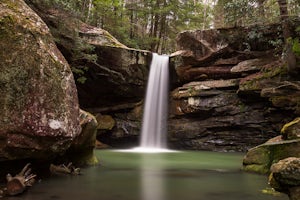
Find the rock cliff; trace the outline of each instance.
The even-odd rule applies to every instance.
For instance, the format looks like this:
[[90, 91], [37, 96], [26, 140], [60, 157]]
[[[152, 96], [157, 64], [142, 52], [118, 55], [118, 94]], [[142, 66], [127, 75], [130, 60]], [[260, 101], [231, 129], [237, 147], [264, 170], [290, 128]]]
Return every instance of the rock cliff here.
[[[186, 31], [179, 34], [177, 39], [178, 49], [171, 57], [172, 90], [170, 94], [169, 143], [172, 148], [223, 151], [245, 151], [252, 147], [258, 145], [279, 134], [281, 127], [298, 115], [298, 92], [294, 93], [295, 89], [287, 74], [285, 66], [280, 57], [281, 46], [275, 46], [282, 37], [279, 23], [266, 26], [239, 27], [199, 31]], [[107, 32], [101, 29], [90, 26], [58, 10], [41, 8], [31, 0], [27, 0], [30, 4], [48, 25], [55, 39], [57, 45], [70, 64], [76, 77], [80, 104], [94, 114], [100, 116], [106, 116], [111, 119], [108, 123], [113, 125], [108, 128], [98, 128], [98, 139], [116, 147], [130, 143], [137, 144], [140, 130], [143, 98], [145, 93], [145, 88], [151, 56], [148, 52], [131, 49], [121, 44]], [[99, 125], [107, 122], [100, 118]]]
[[169, 121], [169, 132], [172, 143], [177, 148], [225, 151], [245, 151], [251, 147], [258, 145], [279, 134], [282, 126], [298, 114], [298, 102], [299, 96], [297, 87], [298, 82], [289, 82], [286, 69], [278, 54], [279, 50], [269, 43], [280, 34], [280, 25], [274, 24], [262, 27], [241, 27], [224, 29], [197, 31], [187, 31], [179, 34], [177, 40], [179, 51], [172, 54], [172, 60], [180, 82], [185, 83], [180, 87], [176, 88], [171, 95], [171, 117]]
[[58, 47], [72, 68], [76, 81], [78, 92], [79, 101], [81, 108], [102, 110], [108, 107], [130, 103], [135, 103], [141, 100], [144, 95], [144, 91], [148, 74], [149, 63], [151, 60], [151, 53], [146, 51], [133, 49], [127, 47], [121, 43], [106, 31], [100, 28], [91, 26], [85, 23], [68, 13], [62, 10], [50, 8], [35, 0], [27, 0], [26, 2], [34, 9], [45, 22], [48, 25]]

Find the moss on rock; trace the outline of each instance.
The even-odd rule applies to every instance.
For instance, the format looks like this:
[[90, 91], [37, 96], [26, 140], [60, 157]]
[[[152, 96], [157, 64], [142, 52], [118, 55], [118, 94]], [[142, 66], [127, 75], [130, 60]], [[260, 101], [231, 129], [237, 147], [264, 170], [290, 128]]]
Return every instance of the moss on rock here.
[[282, 159], [289, 157], [299, 157], [300, 155], [300, 139], [295, 139], [297, 140], [280, 141], [270, 142], [266, 142], [266, 143], [253, 148], [249, 150], [244, 158], [243, 163], [243, 169], [247, 171], [250, 171], [260, 173], [267, 173], [270, 171], [270, 167], [275, 163]]
[[0, 104], [3, 105], [0, 109], [1, 114], [0, 119], [0, 160], [11, 159], [38, 158], [49, 158], [65, 151], [70, 145], [73, 138], [80, 132], [79, 119], [79, 111], [76, 86], [70, 69], [67, 63], [57, 48], [46, 24], [21, 0], [4, 0], [0, 2], [0, 46], [2, 50], [0, 52], [0, 94]]
[[281, 133], [284, 139], [296, 139], [300, 137], [300, 117], [297, 118], [290, 122], [284, 125], [282, 129], [281, 128]]

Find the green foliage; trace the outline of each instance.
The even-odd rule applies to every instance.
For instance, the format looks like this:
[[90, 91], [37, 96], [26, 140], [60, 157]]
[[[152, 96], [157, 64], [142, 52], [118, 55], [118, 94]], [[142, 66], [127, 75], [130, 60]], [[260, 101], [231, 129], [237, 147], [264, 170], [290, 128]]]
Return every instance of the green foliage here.
[[292, 51], [297, 55], [295, 56], [300, 56], [300, 45], [299, 38], [293, 38], [295, 39], [291, 39], [290, 41], [292, 44]]
[[[175, 52], [175, 40], [176, 36], [180, 31], [194, 29], [205, 29], [214, 27], [245, 26], [256, 24], [279, 22], [280, 18], [278, 0], [183, 0], [110, 0], [42, 0], [50, 5], [66, 9], [73, 12], [84, 21], [92, 25], [103, 28], [108, 31], [122, 43], [133, 48], [138, 48], [163, 53]], [[299, 16], [300, 8], [299, 0], [287, 0], [289, 13], [292, 16]], [[251, 33], [248, 37], [259, 37], [258, 33]], [[273, 41], [274, 46], [280, 45], [278, 41]]]
[[175, 38], [178, 33], [183, 30], [190, 29], [208, 28], [212, 26], [212, 6], [209, 4], [205, 4], [201, 1], [189, 0], [184, 1], [178, 0], [145, 0], [141, 1], [135, 0], [128, 1], [122, 0], [55, 0], [45, 0], [49, 4], [69, 10], [81, 17], [81, 19], [95, 26], [100, 27], [108, 31], [113, 35], [121, 42], [130, 47], [137, 48], [166, 53], [175, 51]]
[[76, 81], [82, 84], [84, 84], [87, 79], [84, 75], [86, 71], [87, 72], [88, 71], [88, 67], [71, 67], [72, 72], [73, 72], [76, 77]]
[[225, 3], [224, 7], [225, 13], [225, 21], [227, 24], [238, 25], [245, 25], [251, 18], [254, 11], [254, 8], [251, 3], [253, 3], [251, 1], [247, 0], [233, 0]]
[[276, 51], [277, 49], [281, 49], [284, 43], [282, 39], [278, 38], [279, 39], [271, 40], [269, 42], [274, 48], [275, 46]]
[[[296, 56], [300, 57], [300, 41], [298, 37], [294, 38], [290, 38], [290, 41], [292, 45], [292, 50], [295, 54]], [[295, 31], [299, 33], [300, 33], [300, 26], [298, 26]]]

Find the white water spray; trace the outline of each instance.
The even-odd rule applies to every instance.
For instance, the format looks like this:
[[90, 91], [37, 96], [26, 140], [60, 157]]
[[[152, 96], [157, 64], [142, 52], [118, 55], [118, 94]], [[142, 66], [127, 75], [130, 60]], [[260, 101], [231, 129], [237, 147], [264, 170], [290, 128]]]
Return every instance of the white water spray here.
[[138, 149], [148, 151], [160, 151], [163, 149], [167, 148], [167, 125], [168, 111], [169, 79], [169, 68], [168, 70], [169, 62], [169, 56], [163, 55], [153, 54], [148, 81], [145, 101], [143, 118], [142, 125], [141, 137], [140, 146]]

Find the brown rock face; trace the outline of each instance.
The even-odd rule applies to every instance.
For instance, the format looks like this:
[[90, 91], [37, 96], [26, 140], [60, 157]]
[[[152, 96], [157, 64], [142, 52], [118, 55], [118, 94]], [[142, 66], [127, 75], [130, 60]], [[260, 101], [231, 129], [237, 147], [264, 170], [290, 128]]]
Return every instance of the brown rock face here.
[[299, 171], [300, 167], [300, 159], [296, 157], [290, 157], [285, 159], [281, 160], [277, 163], [273, 164], [271, 168], [271, 173], [269, 179], [270, 185], [277, 190], [284, 193], [288, 194], [291, 200], [298, 200], [300, 197], [300, 175]]
[[271, 25], [266, 27], [255, 27], [247, 28], [241, 27], [218, 29], [205, 30], [187, 31], [180, 33], [177, 38], [177, 43], [179, 51], [173, 54], [177, 73], [180, 80], [184, 82], [200, 80], [215, 79], [229, 79], [244, 76], [254, 71], [259, 71], [261, 66], [268, 61], [268, 57], [272, 57], [270, 53], [274, 48], [267, 41], [271, 39], [273, 34], [274, 35], [278, 34], [274, 32], [275, 25]]
[[41, 19], [21, 0], [9, 1], [11, 0], [2, 0], [0, 4], [0, 81], [0, 106], [1, 113], [0, 120], [0, 160], [30, 158], [48, 158], [52, 156], [63, 152], [70, 146], [72, 139], [78, 135], [80, 131], [79, 118], [79, 111], [76, 88], [73, 77], [69, 66], [57, 48], [47, 27]]
[[[146, 82], [148, 75], [148, 70], [151, 59], [151, 53], [146, 51], [131, 49], [122, 44], [106, 31], [86, 24], [65, 12], [58, 9], [56, 10], [45, 7], [40, 7], [41, 3], [28, 0], [33, 9], [37, 12], [49, 27], [53, 36], [56, 40], [57, 46], [65, 57], [72, 68], [75, 77], [78, 91], [79, 101], [81, 108], [99, 108], [118, 105], [130, 102], [131, 103], [140, 101], [144, 97]], [[81, 80], [85, 80], [83, 84]]]
[[[171, 55], [171, 65], [176, 69], [179, 86], [171, 92], [169, 130], [170, 144], [176, 148], [213, 150], [218, 151], [245, 151], [268, 140], [280, 134], [280, 130], [283, 125], [294, 118], [299, 112], [298, 104], [299, 100], [299, 81], [288, 81], [285, 65], [279, 58], [274, 56], [274, 48], [268, 41], [278, 37], [277, 25], [267, 25], [269, 26], [241, 27], [207, 30], [186, 31], [179, 34], [177, 38], [178, 51]], [[257, 167], [255, 162], [251, 164], [252, 168], [262, 168], [256, 171], [267, 171], [272, 159], [270, 159]], [[292, 131], [287, 131], [291, 137], [296, 137]], [[258, 149], [254, 154], [250, 154], [261, 155]], [[294, 155], [292, 151], [288, 155]], [[266, 153], [270, 151], [267, 147]], [[280, 154], [277, 158], [282, 158]], [[284, 147], [281, 148], [287, 151]]]

